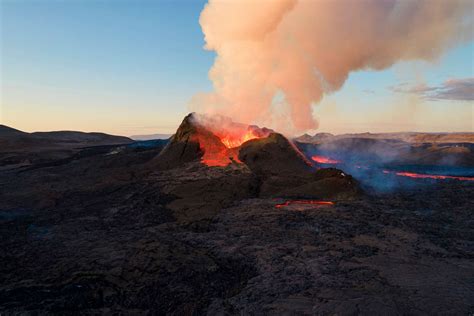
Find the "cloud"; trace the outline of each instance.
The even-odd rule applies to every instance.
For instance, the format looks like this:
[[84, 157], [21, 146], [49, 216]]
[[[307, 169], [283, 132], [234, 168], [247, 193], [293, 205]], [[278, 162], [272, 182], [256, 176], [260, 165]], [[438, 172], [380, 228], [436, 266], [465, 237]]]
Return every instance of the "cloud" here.
[[[280, 125], [299, 133], [303, 131], [317, 128], [318, 123], [313, 114], [313, 106], [321, 101], [323, 97], [341, 89], [351, 73], [362, 70], [384, 70], [398, 62], [416, 60], [435, 61], [447, 50], [457, 44], [471, 40], [473, 36], [473, 2], [465, 0], [419, 0], [415, 1], [399, 0], [280, 0], [250, 1], [209, 0], [201, 14], [200, 21], [206, 44], [205, 48], [216, 52], [215, 61], [209, 73], [214, 88], [213, 92], [200, 94], [191, 101], [194, 110], [208, 114], [221, 114], [242, 122], [259, 124], [275, 128]], [[274, 111], [276, 98], [283, 111]]]
[[474, 77], [469, 78], [453, 79], [446, 80], [444, 83], [438, 86], [428, 86], [425, 84], [421, 84], [410, 86], [407, 82], [396, 86], [388, 87], [392, 91], [398, 93], [416, 94], [427, 100], [433, 101], [444, 100], [467, 101], [474, 101]]
[[455, 100], [459, 100], [470, 101], [474, 100], [474, 78], [467, 78], [465, 79], [455, 79], [447, 80], [442, 87], [438, 88], [436, 92], [432, 97], [436, 99]]

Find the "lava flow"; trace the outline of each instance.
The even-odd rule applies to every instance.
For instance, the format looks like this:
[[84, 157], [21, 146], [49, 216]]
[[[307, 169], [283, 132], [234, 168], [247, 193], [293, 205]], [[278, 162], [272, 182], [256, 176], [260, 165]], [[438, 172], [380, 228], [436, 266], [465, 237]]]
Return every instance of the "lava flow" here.
[[[474, 181], [474, 177], [460, 176], [439, 175], [431, 174], [421, 174], [412, 172], [404, 171], [397, 171], [383, 170], [383, 174], [394, 174], [398, 176], [413, 178], [423, 179], [427, 179], [446, 180], [450, 179], [462, 181]], [[343, 162], [324, 156], [314, 155], [310, 158], [315, 162], [323, 164], [340, 164]], [[372, 169], [369, 167], [357, 165], [355, 167], [358, 169]]]
[[314, 161], [318, 163], [325, 164], [339, 164], [342, 162], [328, 157], [318, 155], [314, 155], [310, 158]]
[[280, 208], [292, 205], [319, 205], [323, 206], [334, 205], [334, 203], [330, 201], [309, 200], [308, 200], [289, 200], [282, 203], [276, 204], [275, 206], [276, 208]]
[[[439, 179], [443, 180], [448, 179], [453, 179], [463, 181], [474, 181], [474, 177], [453, 176], [443, 175], [442, 175], [420, 174], [411, 172], [395, 172], [396, 175], [399, 176], [414, 178], [425, 179]], [[384, 173], [390, 173], [390, 171], [384, 170]]]

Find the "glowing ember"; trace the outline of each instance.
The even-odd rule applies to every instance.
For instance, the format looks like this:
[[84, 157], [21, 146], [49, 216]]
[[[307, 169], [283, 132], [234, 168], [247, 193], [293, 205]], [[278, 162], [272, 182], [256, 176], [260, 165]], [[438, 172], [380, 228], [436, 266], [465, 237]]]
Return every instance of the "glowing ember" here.
[[341, 163], [340, 161], [326, 157], [318, 155], [315, 155], [311, 157], [312, 160], [318, 163], [325, 164], [337, 164]]
[[248, 130], [243, 134], [229, 133], [221, 137], [220, 138], [221, 142], [228, 148], [233, 148], [238, 147], [245, 142], [254, 139], [262, 137], [253, 130]]
[[290, 200], [288, 201], [283, 202], [285, 203], [276, 204], [275, 206], [276, 208], [280, 208], [292, 205], [322, 205], [326, 206], [330, 205], [334, 205], [334, 203], [330, 201], [309, 200]]

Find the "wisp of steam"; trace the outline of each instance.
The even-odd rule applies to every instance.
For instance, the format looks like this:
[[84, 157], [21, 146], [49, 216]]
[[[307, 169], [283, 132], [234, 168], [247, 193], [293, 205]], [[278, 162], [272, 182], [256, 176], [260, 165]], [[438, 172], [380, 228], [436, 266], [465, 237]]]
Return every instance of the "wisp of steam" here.
[[388, 68], [396, 62], [410, 60], [435, 60], [449, 47], [473, 37], [472, 13], [474, 8], [474, 1], [464, 0], [266, 0], [262, 1], [242, 0], [210, 0], [201, 13], [200, 22], [206, 43], [205, 48], [216, 52], [215, 62], [208, 74], [213, 83], [214, 92], [196, 95], [191, 102], [192, 109], [198, 112], [226, 115], [237, 121], [264, 125], [289, 134], [317, 128], [317, 122], [313, 116], [312, 106], [321, 100], [325, 94], [340, 90], [351, 72], [364, 69], [380, 70]]

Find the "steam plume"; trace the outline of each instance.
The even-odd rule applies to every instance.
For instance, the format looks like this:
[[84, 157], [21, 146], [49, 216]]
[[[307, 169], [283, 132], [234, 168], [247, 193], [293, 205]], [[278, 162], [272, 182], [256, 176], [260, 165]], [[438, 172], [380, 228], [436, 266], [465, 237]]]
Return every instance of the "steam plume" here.
[[[468, 0], [267, 0], [261, 1], [243, 0], [209, 0], [201, 14], [200, 21], [205, 37], [206, 49], [216, 51], [217, 57], [209, 74], [216, 92], [197, 96], [192, 102], [197, 111], [227, 115], [247, 123], [264, 123], [277, 129], [280, 122], [290, 126], [294, 132], [317, 128], [317, 123], [312, 114], [312, 104], [319, 102], [325, 94], [338, 90], [342, 87], [350, 72], [365, 69], [382, 70], [401, 60], [434, 60], [445, 50], [458, 42], [472, 38], [472, 18], [473, 2]], [[290, 113], [275, 111], [276, 97]]]

